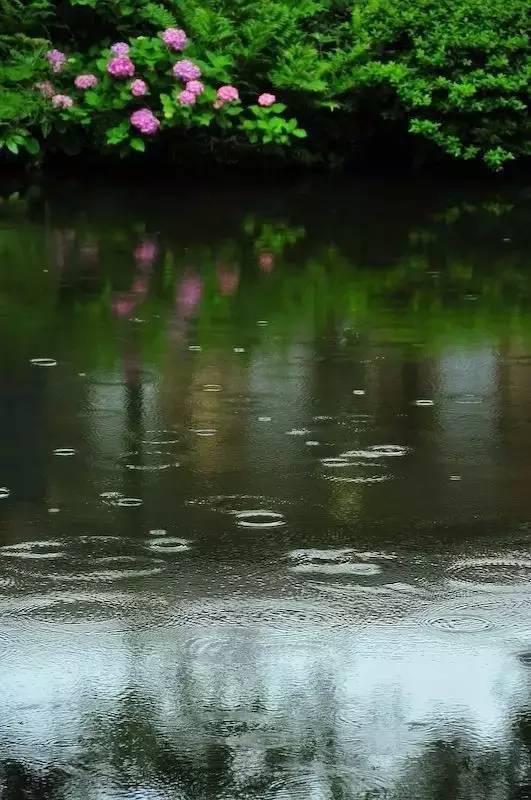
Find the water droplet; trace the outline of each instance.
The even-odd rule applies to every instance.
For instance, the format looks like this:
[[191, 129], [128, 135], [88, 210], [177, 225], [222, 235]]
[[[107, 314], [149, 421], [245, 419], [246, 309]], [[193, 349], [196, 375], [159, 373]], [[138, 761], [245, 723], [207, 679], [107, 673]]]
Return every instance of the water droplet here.
[[190, 550], [189, 541], [184, 538], [164, 536], [162, 537], [158, 537], [147, 541], [146, 545], [148, 549], [160, 553], [178, 553]]
[[138, 498], [126, 497], [120, 497], [112, 501], [112, 505], [120, 507], [131, 508], [139, 507], [143, 504], [142, 500]]
[[257, 323], [258, 326], [266, 326], [270, 323], [266, 320], [258, 320]]
[[0, 556], [6, 557], [19, 558], [25, 560], [42, 560], [62, 558], [65, 556], [65, 551], [59, 548], [64, 548], [64, 542], [56, 541], [35, 540], [31, 541], [27, 541], [6, 545], [0, 547]]
[[105, 491], [107, 492], [100, 493], [100, 497], [105, 500], [110, 500], [119, 498], [123, 496], [124, 495], [120, 492], [116, 491]]
[[152, 536], [159, 537], [164, 536], [168, 533], [166, 529], [152, 529], [147, 533]]
[[264, 416], [260, 416], [259, 418], [258, 416], [258, 421], [262, 423], [266, 423], [271, 422], [272, 418], [270, 417]]
[[196, 352], [200, 352], [202, 351], [202, 347], [198, 345], [190, 345], [188, 348], [189, 351]]
[[318, 549], [310, 548], [308, 549], [299, 549], [293, 550], [288, 553], [288, 557], [292, 559], [306, 561], [334, 561], [343, 560], [354, 552], [352, 548], [328, 549]]
[[429, 407], [434, 405], [434, 404], [433, 400], [423, 399], [417, 399], [414, 404], [417, 406], [422, 407]]
[[319, 446], [320, 442], [316, 440], [310, 440], [305, 442], [306, 446], [311, 447]]
[[312, 432], [308, 429], [303, 428], [301, 429], [293, 429], [289, 431], [286, 432], [286, 435], [293, 436], [305, 436], [311, 433]]
[[320, 459], [323, 466], [327, 467], [336, 468], [342, 468], [346, 467], [351, 466], [351, 462], [348, 458], [342, 457], [326, 457]]
[[222, 390], [222, 386], [218, 384], [205, 384], [203, 387], [203, 391], [208, 392], [221, 392]]
[[315, 573], [319, 574], [340, 575], [373, 576], [378, 575], [382, 572], [382, 568], [378, 565], [374, 564], [350, 562], [349, 561], [334, 563], [317, 563], [313, 562], [307, 563], [301, 563], [290, 568], [291, 572], [307, 574]]
[[357, 396], [361, 396], [365, 395], [365, 390], [358, 389], [353, 391], [353, 394]]
[[0, 487], [0, 500], [6, 499], [10, 497], [11, 492], [9, 491], [11, 490], [6, 487]]
[[251, 528], [273, 528], [285, 525], [285, 519], [283, 515], [277, 512], [260, 510], [247, 510], [236, 513], [237, 523], [240, 527]]
[[76, 454], [76, 450], [72, 448], [56, 448], [53, 452], [55, 456], [68, 457], [75, 456]]
[[245, 348], [241, 347], [234, 347], [233, 350], [234, 353], [243, 353], [245, 352]]
[[493, 623], [478, 616], [462, 613], [464, 614], [450, 614], [447, 616], [434, 617], [427, 620], [430, 625], [441, 630], [451, 632], [472, 633], [479, 633], [490, 629], [494, 627]]
[[86, 373], [84, 372], [79, 372], [78, 375], [80, 377], [85, 377], [86, 375]]
[[462, 479], [460, 475], [451, 475], [449, 479], [451, 481], [461, 481], [461, 479]]
[[217, 432], [217, 430], [212, 428], [211, 429], [207, 428], [203, 429], [192, 429], [192, 432], [196, 434], [197, 436], [202, 437], [210, 437], [214, 436]]
[[29, 360], [32, 365], [42, 367], [53, 367], [57, 366], [57, 360], [50, 358], [33, 358]]
[[60, 513], [60, 508], [54, 507], [52, 507], [48, 509], [48, 513], [52, 514], [59, 513]]

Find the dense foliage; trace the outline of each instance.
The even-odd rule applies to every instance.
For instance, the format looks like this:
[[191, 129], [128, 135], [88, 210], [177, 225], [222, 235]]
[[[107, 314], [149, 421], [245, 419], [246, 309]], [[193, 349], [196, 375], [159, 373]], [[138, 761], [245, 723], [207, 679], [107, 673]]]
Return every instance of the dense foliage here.
[[40, 147], [72, 153], [84, 150], [127, 152], [157, 148], [170, 158], [183, 160], [190, 152], [226, 160], [258, 152], [264, 157], [281, 156], [305, 162], [327, 161], [333, 164], [356, 157], [374, 142], [401, 143], [410, 135], [420, 156], [438, 152], [457, 159], [482, 161], [494, 170], [531, 153], [531, 125], [528, 114], [531, 80], [530, 16], [528, 0], [158, 0], [0, 0], [0, 146], [14, 154], [23, 149], [36, 156]]

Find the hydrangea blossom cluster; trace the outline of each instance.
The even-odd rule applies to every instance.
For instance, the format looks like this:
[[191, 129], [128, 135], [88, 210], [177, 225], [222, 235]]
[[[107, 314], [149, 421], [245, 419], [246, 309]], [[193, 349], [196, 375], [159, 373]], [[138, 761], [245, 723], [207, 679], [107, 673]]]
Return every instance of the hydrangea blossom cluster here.
[[196, 94], [192, 92], [187, 89], [183, 89], [178, 96], [178, 100], [181, 105], [186, 106], [191, 106], [195, 104], [197, 98]]
[[146, 108], [142, 108], [132, 113], [130, 119], [131, 124], [143, 134], [148, 135], [152, 135], [156, 133], [160, 126], [160, 122], [150, 109]]
[[128, 44], [124, 42], [117, 42], [111, 46], [110, 50], [113, 55], [119, 57], [127, 57], [129, 54], [130, 48]]
[[59, 94], [55, 94], [52, 98], [52, 103], [55, 108], [62, 109], [70, 109], [73, 105], [73, 100], [70, 96], [66, 95]]
[[162, 34], [162, 39], [169, 48], [175, 51], [181, 51], [185, 49], [188, 43], [188, 38], [186, 34], [182, 29], [172, 28], [167, 28]]
[[276, 96], [270, 93], [262, 93], [258, 98], [258, 104], [263, 107], [269, 107], [276, 103]]
[[109, 61], [107, 68], [108, 73], [113, 77], [121, 79], [132, 77], [135, 72], [135, 67], [129, 56], [117, 56]]
[[204, 91], [204, 85], [201, 81], [197, 80], [192, 80], [187, 83], [185, 89], [190, 92], [197, 96], [201, 95]]
[[201, 77], [201, 69], [191, 61], [187, 59], [183, 59], [175, 63], [173, 70], [173, 75], [186, 83], [197, 80]]
[[66, 55], [62, 52], [56, 49], [51, 49], [53, 50], [48, 51], [46, 55], [48, 61], [52, 69], [52, 71], [56, 73], [61, 72], [67, 59]]
[[50, 98], [56, 93], [55, 88], [50, 81], [44, 81], [36, 84], [35, 87], [45, 98]]
[[222, 108], [226, 103], [234, 102], [239, 100], [239, 93], [237, 88], [233, 86], [229, 85], [221, 86], [217, 91], [217, 98], [214, 104], [214, 108], [218, 109]]
[[86, 90], [95, 87], [98, 83], [98, 78], [93, 74], [83, 74], [77, 76], [74, 81], [75, 87], [81, 90]]
[[141, 97], [147, 94], [148, 90], [148, 86], [147, 86], [146, 82], [140, 79], [135, 79], [137, 80], [132, 81], [130, 85], [131, 94], [135, 97]]

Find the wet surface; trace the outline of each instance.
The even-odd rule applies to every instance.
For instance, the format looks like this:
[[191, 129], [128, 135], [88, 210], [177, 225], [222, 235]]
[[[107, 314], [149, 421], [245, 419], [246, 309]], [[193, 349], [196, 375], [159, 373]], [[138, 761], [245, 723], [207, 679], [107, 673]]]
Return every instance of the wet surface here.
[[53, 185], [0, 203], [0, 691], [0, 796], [7, 799], [340, 800], [383, 798], [430, 800], [520, 800], [531, 797], [531, 368], [530, 193], [520, 190], [318, 183], [285, 188], [190, 190], [185, 199], [159, 187], [140, 192]]

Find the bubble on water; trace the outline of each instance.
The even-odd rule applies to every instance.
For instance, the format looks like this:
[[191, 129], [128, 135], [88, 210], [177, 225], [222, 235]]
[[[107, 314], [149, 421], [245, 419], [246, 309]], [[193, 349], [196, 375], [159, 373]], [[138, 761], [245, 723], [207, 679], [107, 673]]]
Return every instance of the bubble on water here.
[[316, 440], [309, 440], [305, 442], [306, 446], [311, 447], [319, 446], [320, 442]]
[[280, 527], [286, 524], [284, 516], [277, 512], [259, 509], [255, 510], [249, 510], [241, 511], [236, 513], [237, 523], [240, 527], [251, 528], [273, 528]]
[[202, 351], [202, 347], [199, 345], [190, 345], [188, 348], [189, 351], [196, 352], [200, 352]]
[[33, 358], [29, 360], [32, 365], [42, 367], [53, 367], [57, 366], [57, 360], [50, 358]]
[[266, 320], [258, 320], [257, 323], [258, 326], [266, 326], [270, 323]]
[[0, 547], [0, 557], [18, 558], [25, 560], [42, 560], [62, 558], [66, 555], [64, 550], [65, 544], [64, 542], [52, 540], [34, 540], [10, 544]]
[[450, 481], [461, 481], [462, 479], [463, 478], [459, 475], [451, 475], [449, 478]]
[[111, 504], [118, 507], [133, 508], [141, 506], [143, 503], [142, 499], [138, 498], [128, 497], [123, 497], [123, 496], [113, 500]]
[[171, 554], [185, 552], [190, 550], [190, 545], [189, 540], [172, 536], [162, 536], [147, 541], [146, 546], [149, 549], [158, 553], [166, 553]]
[[294, 428], [286, 432], [286, 435], [293, 436], [305, 436], [310, 434], [311, 430], [304, 428], [298, 429]]
[[0, 487], [0, 500], [6, 499], [10, 497], [11, 492], [9, 488], [5, 487]]
[[222, 390], [222, 386], [218, 384], [205, 384], [203, 387], [203, 391], [208, 392], [221, 392]]
[[429, 407], [434, 405], [434, 401], [433, 400], [425, 399], [417, 399], [419, 400], [415, 400], [414, 404], [419, 407]]
[[86, 373], [84, 372], [78, 372], [78, 376], [81, 377], [86, 377]]
[[53, 452], [54, 456], [68, 457], [75, 456], [76, 454], [76, 450], [72, 448], [56, 448]]
[[333, 417], [329, 415], [317, 415], [313, 417], [313, 421], [322, 422], [333, 421]]
[[216, 435], [217, 431], [216, 429], [212, 428], [204, 428], [202, 429], [192, 429], [192, 432], [196, 434], [197, 436], [202, 437], [211, 437]]
[[267, 423], [272, 421], [272, 418], [267, 416], [260, 416], [259, 415], [258, 420], [260, 423]]
[[313, 573], [333, 575], [375, 576], [381, 573], [382, 569], [379, 565], [360, 562], [359, 563], [346, 561], [335, 563], [313, 562], [297, 564], [289, 568], [291, 572], [309, 574]]
[[245, 348], [241, 347], [234, 347], [233, 350], [234, 353], [243, 353], [245, 352]]
[[148, 531], [149, 535], [152, 536], [157, 537], [166, 536], [168, 530], [164, 529], [152, 529]]
[[56, 507], [50, 507], [52, 508], [48, 508], [48, 513], [53, 514], [60, 513], [60, 508]]
[[357, 390], [353, 390], [353, 395], [360, 396], [366, 395], [365, 394], [365, 390], [359, 389], [355, 389]]

